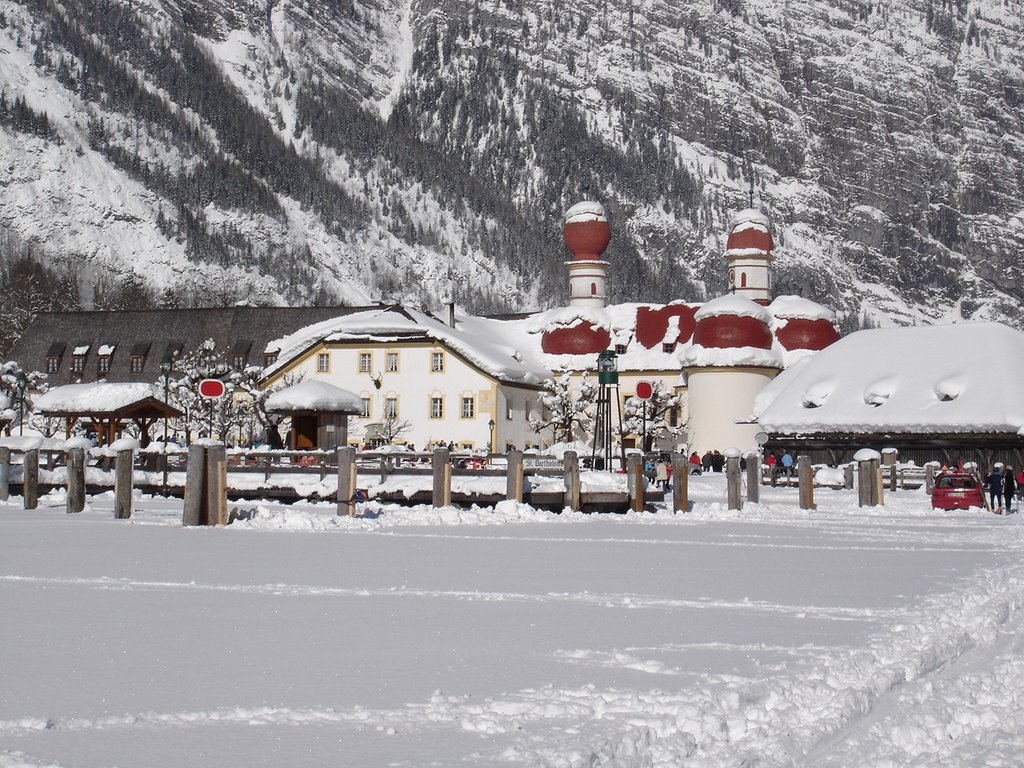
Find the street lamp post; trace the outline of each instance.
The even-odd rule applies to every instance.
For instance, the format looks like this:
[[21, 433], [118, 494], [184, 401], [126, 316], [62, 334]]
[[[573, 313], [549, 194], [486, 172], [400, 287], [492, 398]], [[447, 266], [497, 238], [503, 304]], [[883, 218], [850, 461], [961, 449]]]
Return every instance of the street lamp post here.
[[[160, 370], [163, 377], [164, 387], [164, 403], [169, 406], [169, 388], [170, 376], [173, 370], [173, 361], [169, 353], [162, 358], [160, 365]], [[168, 417], [165, 411], [163, 427], [163, 461], [162, 482], [164, 494], [166, 495], [168, 483], [168, 458], [167, 454], [168, 444]]]
[[489, 434], [489, 450], [491, 453], [495, 452], [494, 429], [495, 431], [496, 423], [492, 417], [488, 422]]

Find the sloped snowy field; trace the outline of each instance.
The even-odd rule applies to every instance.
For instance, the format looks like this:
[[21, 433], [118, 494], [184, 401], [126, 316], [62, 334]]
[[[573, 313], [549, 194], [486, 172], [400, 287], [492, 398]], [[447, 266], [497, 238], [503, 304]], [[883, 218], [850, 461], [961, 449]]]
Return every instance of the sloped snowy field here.
[[110, 498], [93, 498], [88, 512], [70, 517], [56, 495], [34, 513], [0, 503], [0, 767], [427, 766], [1011, 766], [1024, 755], [1024, 587], [1021, 516], [933, 512], [921, 490], [887, 494], [885, 509], [861, 511], [852, 492], [818, 490], [816, 513], [799, 512], [795, 489], [766, 489], [767, 502], [738, 514], [725, 511], [722, 475], [691, 480], [691, 514], [552, 515], [514, 504], [469, 511], [366, 505], [363, 519], [337, 519], [330, 505], [282, 507], [258, 502], [231, 505], [256, 515], [223, 529], [181, 529], [179, 502], [140, 498], [133, 521], [113, 521]]

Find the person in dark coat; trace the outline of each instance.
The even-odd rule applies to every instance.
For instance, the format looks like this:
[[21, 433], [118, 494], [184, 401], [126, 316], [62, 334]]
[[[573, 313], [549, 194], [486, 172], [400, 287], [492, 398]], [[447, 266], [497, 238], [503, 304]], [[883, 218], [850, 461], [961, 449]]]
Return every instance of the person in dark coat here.
[[714, 472], [719, 473], [723, 471], [725, 461], [725, 457], [717, 449], [713, 451], [712, 458], [712, 467]]
[[267, 429], [267, 443], [271, 450], [280, 450], [284, 448], [284, 444], [278, 428], [277, 424], [271, 424]]
[[1016, 486], [1015, 477], [1011, 466], [1005, 466], [1002, 479], [1003, 487], [1003, 495], [1005, 502], [1005, 513], [1010, 515], [1012, 504], [1016, 490]]
[[984, 479], [989, 493], [990, 505], [993, 511], [1002, 511], [1002, 491], [1003, 477], [998, 468], [993, 468], [990, 474]]
[[713, 458], [712, 450], [708, 450], [702, 457], [701, 462], [702, 469], [705, 473], [711, 471]]

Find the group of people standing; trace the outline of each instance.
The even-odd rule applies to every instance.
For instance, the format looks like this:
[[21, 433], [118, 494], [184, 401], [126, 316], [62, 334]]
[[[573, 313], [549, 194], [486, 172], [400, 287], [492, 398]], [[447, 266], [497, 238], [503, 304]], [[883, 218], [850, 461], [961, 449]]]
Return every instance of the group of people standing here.
[[989, 493], [990, 506], [993, 512], [1003, 513], [1005, 500], [1005, 514], [1010, 514], [1012, 510], [1012, 502], [1015, 496], [1024, 495], [1024, 466], [1015, 475], [1012, 467], [996, 464], [984, 480]]

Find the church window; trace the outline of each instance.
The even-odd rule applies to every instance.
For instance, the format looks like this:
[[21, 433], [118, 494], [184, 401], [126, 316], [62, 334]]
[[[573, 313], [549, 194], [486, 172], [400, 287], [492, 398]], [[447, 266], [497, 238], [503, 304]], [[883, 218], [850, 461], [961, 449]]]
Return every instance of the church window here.
[[745, 272], [744, 272], [742, 273], [741, 274], [741, 287], [746, 287], [747, 285], [747, 276]]
[[592, 297], [597, 295], [597, 288], [596, 283], [592, 283], [591, 286], [591, 293]]

